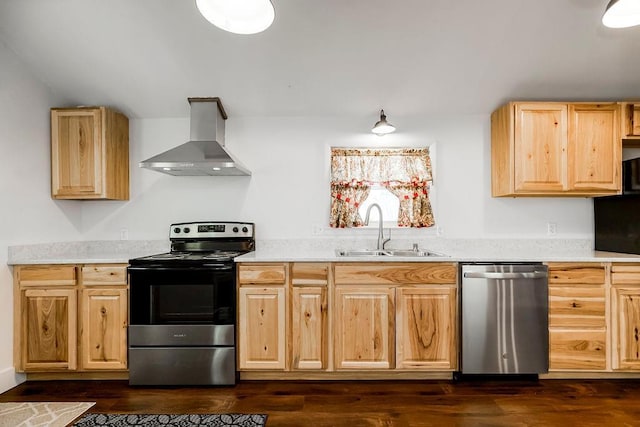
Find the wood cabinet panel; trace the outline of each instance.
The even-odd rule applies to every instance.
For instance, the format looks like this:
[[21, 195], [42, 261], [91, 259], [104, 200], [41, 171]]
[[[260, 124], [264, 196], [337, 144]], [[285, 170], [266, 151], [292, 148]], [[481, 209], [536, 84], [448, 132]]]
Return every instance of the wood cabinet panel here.
[[75, 289], [26, 289], [21, 292], [21, 341], [22, 345], [21, 354], [21, 368], [25, 371], [52, 370], [72, 370], [77, 368], [77, 341], [76, 337], [77, 301]]
[[617, 263], [612, 265], [611, 270], [611, 283], [614, 285], [640, 285], [640, 264], [619, 264]]
[[268, 265], [254, 264], [241, 264], [238, 269], [238, 277], [240, 285], [249, 285], [254, 284], [258, 285], [273, 284], [285, 284], [287, 277], [285, 264]]
[[328, 280], [330, 267], [330, 263], [302, 263], [296, 262], [291, 265], [291, 283], [294, 285], [328, 285]]
[[292, 290], [292, 332], [291, 336], [292, 354], [292, 369], [311, 369], [320, 370], [326, 368], [328, 344], [327, 339], [327, 287], [320, 287], [294, 286]]
[[335, 310], [334, 314], [335, 336], [335, 369], [389, 369], [394, 367], [394, 358], [395, 348], [394, 344], [395, 326], [394, 288], [381, 285], [376, 287], [365, 287], [335, 286]]
[[454, 370], [457, 366], [456, 339], [456, 287], [444, 286], [426, 287], [402, 287], [397, 289], [396, 311], [397, 315], [396, 342], [396, 369], [422, 369], [427, 368], [443, 370]]
[[364, 263], [340, 263], [335, 265], [335, 276], [334, 278], [336, 285], [346, 284], [361, 285], [370, 285], [374, 284], [389, 285], [418, 284], [427, 284], [431, 283], [446, 284], [455, 284], [457, 279], [457, 266], [453, 263], [394, 263], [378, 263], [374, 264]]
[[549, 363], [549, 371], [560, 370], [578, 371], [583, 370], [606, 370], [606, 330], [601, 330], [551, 329], [549, 337], [550, 354]]
[[22, 266], [17, 269], [16, 274], [16, 279], [20, 286], [72, 286], [76, 285], [77, 281], [76, 267], [68, 265], [53, 265], [51, 266]]
[[582, 328], [586, 327], [605, 328], [606, 301], [605, 288], [602, 286], [593, 286], [589, 287], [579, 286], [549, 286], [549, 327], [575, 327]]
[[578, 190], [605, 189], [616, 191], [620, 189], [621, 177], [621, 165], [622, 143], [619, 133], [619, 113], [620, 107], [616, 104], [569, 104], [568, 169], [568, 182], [569, 188]]
[[285, 348], [286, 327], [285, 320], [286, 301], [284, 287], [261, 287], [243, 286], [239, 290], [239, 369], [271, 369], [282, 370], [286, 369]]
[[612, 335], [614, 354], [612, 365], [613, 369], [626, 370], [635, 370], [640, 369], [640, 323], [640, 286], [612, 286], [612, 310], [613, 314], [612, 325]]
[[567, 120], [567, 106], [563, 104], [545, 103], [538, 103], [526, 104], [515, 104], [514, 165], [516, 191], [549, 192], [563, 191], [566, 187], [566, 176]]
[[597, 263], [549, 263], [549, 284], [575, 284], [586, 285], [590, 284], [601, 285], [605, 284], [605, 278], [606, 274], [604, 265]]
[[[640, 136], [640, 101], [635, 103], [622, 103], [622, 134], [623, 138], [628, 138], [638, 140]], [[637, 146], [636, 141], [630, 141], [635, 148]]]
[[116, 286], [127, 286], [127, 267], [123, 265], [93, 265], [91, 266], [84, 266], [81, 268], [82, 276], [82, 282], [83, 286], [99, 286], [103, 285]]
[[82, 322], [82, 328], [80, 333], [81, 353], [81, 368], [101, 370], [106, 369], [127, 369], [127, 289], [107, 289], [101, 288], [99, 289], [85, 289], [81, 290]]
[[120, 113], [105, 107], [82, 107], [80, 108], [51, 108], [51, 151], [52, 197], [56, 199], [106, 199], [129, 200], [129, 130], [128, 119]]

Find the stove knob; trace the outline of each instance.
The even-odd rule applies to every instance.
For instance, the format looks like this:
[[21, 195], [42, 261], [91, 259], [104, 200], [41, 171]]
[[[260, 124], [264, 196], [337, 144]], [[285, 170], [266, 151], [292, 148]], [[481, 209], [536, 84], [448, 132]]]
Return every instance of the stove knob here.
[[186, 227], [185, 226], [184, 231], [185, 233], [189, 233], [190, 232], [190, 228]]
[[248, 229], [246, 226], [242, 228], [242, 231], [245, 233], [249, 232], [248, 231]]
[[180, 228], [179, 227], [175, 227], [173, 230], [175, 234], [176, 233], [177, 234], [181, 232]]
[[239, 231], [238, 228], [239, 227], [233, 227], [233, 232], [236, 233]]

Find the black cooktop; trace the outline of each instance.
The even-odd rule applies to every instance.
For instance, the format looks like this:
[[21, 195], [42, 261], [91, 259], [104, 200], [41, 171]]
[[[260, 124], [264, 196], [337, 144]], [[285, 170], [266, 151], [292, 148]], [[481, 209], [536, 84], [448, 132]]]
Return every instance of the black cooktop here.
[[131, 265], [142, 265], [146, 264], [163, 265], [196, 264], [204, 264], [213, 262], [217, 262], [221, 263], [226, 262], [232, 262], [235, 257], [240, 255], [245, 252], [237, 251], [214, 251], [210, 252], [171, 252], [158, 254], [132, 259], [129, 261]]

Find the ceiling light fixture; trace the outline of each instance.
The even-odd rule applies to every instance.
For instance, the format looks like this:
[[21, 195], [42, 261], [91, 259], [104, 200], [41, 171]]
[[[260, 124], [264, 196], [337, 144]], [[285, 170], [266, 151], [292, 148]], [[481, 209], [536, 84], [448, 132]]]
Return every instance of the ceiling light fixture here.
[[273, 23], [275, 16], [275, 11], [273, 5], [270, 0], [196, 0], [196, 5], [201, 14], [212, 24], [226, 31], [238, 34], [253, 34], [261, 32], [267, 29]]
[[602, 18], [602, 23], [606, 26], [612, 28], [623, 28], [640, 25], [640, 0], [611, 0], [607, 6], [604, 14]]
[[380, 110], [380, 120], [377, 122], [375, 124], [371, 131], [376, 135], [381, 136], [394, 132], [396, 129], [394, 126], [387, 122], [386, 117], [384, 110]]

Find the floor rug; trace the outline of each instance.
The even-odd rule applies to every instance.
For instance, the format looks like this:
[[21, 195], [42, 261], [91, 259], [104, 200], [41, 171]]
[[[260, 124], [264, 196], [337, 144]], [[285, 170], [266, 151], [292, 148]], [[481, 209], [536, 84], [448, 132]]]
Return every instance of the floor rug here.
[[140, 426], [153, 427], [236, 427], [260, 427], [265, 426], [267, 415], [249, 414], [190, 414], [186, 415], [170, 414], [85, 414], [73, 427], [93, 427], [97, 426], [120, 427]]
[[2, 402], [0, 405], [0, 427], [64, 427], [68, 425], [95, 404], [95, 402]]

